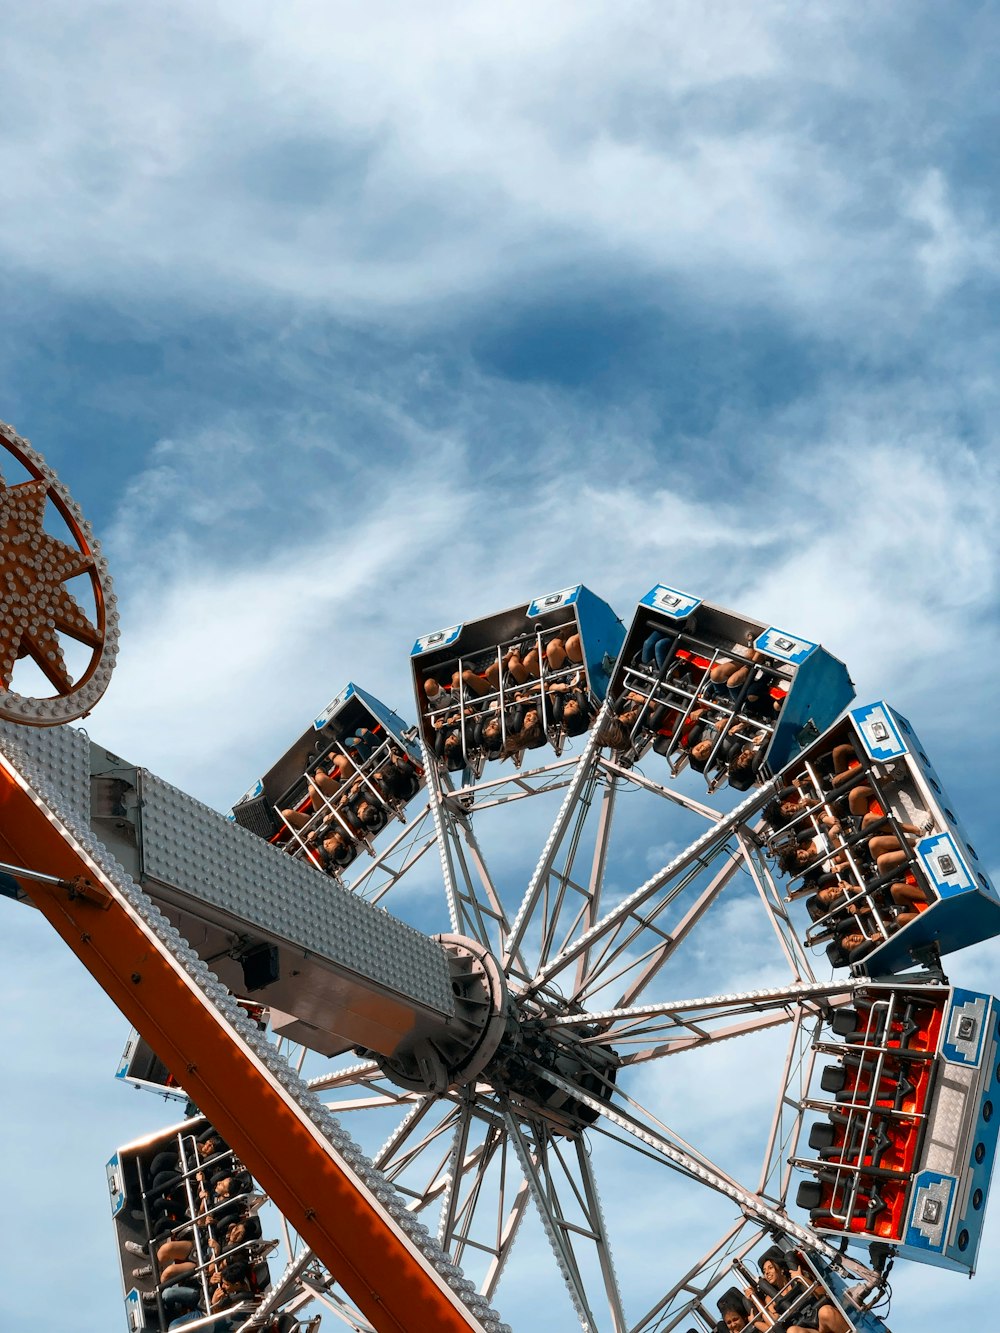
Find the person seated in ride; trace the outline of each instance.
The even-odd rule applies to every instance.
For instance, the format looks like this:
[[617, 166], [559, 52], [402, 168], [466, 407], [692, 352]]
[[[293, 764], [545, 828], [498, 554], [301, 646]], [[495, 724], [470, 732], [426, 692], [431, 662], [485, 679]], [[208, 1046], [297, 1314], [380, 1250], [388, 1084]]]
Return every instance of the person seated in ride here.
[[866, 915], [862, 909], [856, 909], [856, 913], [851, 922], [839, 922], [834, 927], [834, 941], [844, 956], [852, 962], [858, 961], [886, 938], [884, 933], [869, 911]]
[[[833, 1305], [829, 1295], [820, 1283], [811, 1281], [799, 1266], [790, 1267], [788, 1256], [778, 1246], [771, 1246], [760, 1258], [762, 1280], [759, 1284], [758, 1297], [766, 1299], [765, 1309], [752, 1326], [759, 1331], [781, 1328], [786, 1333], [849, 1333], [850, 1327]], [[780, 1320], [788, 1311], [792, 1311], [787, 1321]]]
[[624, 750], [630, 743], [632, 731], [646, 706], [647, 696], [634, 690], [627, 690], [610, 702], [608, 715], [606, 715], [598, 732], [597, 743], [618, 750]]
[[546, 692], [550, 720], [561, 728], [565, 735], [572, 736], [580, 735], [589, 728], [593, 715], [589, 697], [585, 688], [568, 683], [558, 682], [548, 687]]
[[764, 817], [768, 825], [775, 830], [779, 830], [800, 819], [816, 808], [818, 800], [807, 774], [803, 773], [792, 778], [776, 792], [764, 811]]
[[717, 1302], [724, 1326], [728, 1333], [738, 1333], [750, 1327], [750, 1310], [744, 1298], [734, 1288], [724, 1294]]
[[652, 628], [643, 642], [640, 649], [632, 659], [632, 665], [654, 669], [657, 674], [664, 672], [675, 644], [679, 636], [679, 632], [671, 633], [659, 628]]
[[448, 771], [456, 771], [465, 766], [465, 757], [462, 730], [463, 717], [462, 710], [439, 714], [432, 719], [434, 734], [434, 750], [436, 757], [444, 762]]
[[505, 719], [507, 739], [502, 751], [502, 757], [508, 757], [529, 749], [538, 748], [546, 743], [547, 738], [541, 722], [541, 714], [539, 708], [529, 699], [518, 698], [513, 708], [509, 709]]
[[[912, 861], [912, 848], [923, 831], [912, 824], [896, 821], [893, 826], [886, 815], [870, 813], [863, 816], [860, 822], [862, 831], [868, 833], [867, 848], [879, 876], [884, 877]], [[884, 831], [875, 832], [876, 828]]]
[[212, 1289], [211, 1307], [213, 1311], [254, 1299], [250, 1283], [250, 1265], [244, 1260], [236, 1259], [213, 1264], [209, 1269], [209, 1284]]
[[213, 1248], [224, 1253], [260, 1239], [262, 1234], [262, 1227], [259, 1217], [247, 1214], [238, 1220], [227, 1224], [224, 1230], [220, 1241], [212, 1242]]
[[766, 740], [767, 732], [757, 732], [752, 735], [748, 729], [750, 725], [740, 723], [735, 731], [742, 744], [729, 762], [727, 770], [727, 782], [735, 790], [746, 791], [754, 783], [760, 765], [763, 759], [762, 746]]
[[734, 722], [727, 716], [714, 716], [702, 722], [702, 736], [691, 745], [689, 738], [689, 757], [692, 768], [704, 773], [710, 761], [713, 767], [729, 769], [738, 759], [737, 774], [739, 782], [746, 778], [744, 789], [753, 783], [756, 752], [764, 733], [755, 732], [749, 723], [741, 720]]
[[424, 697], [427, 702], [429, 712], [436, 712], [443, 708], [451, 708], [452, 702], [451, 681], [444, 683], [432, 676], [426, 676], [422, 682]]
[[495, 699], [482, 705], [476, 712], [472, 727], [471, 740], [473, 749], [482, 752], [487, 759], [500, 759], [504, 741], [500, 713], [499, 700]]
[[344, 795], [338, 807], [341, 814], [350, 819], [352, 825], [356, 824], [360, 832], [369, 834], [376, 833], [384, 827], [387, 821], [387, 817], [384, 806], [376, 789], [377, 783], [373, 778], [363, 779], [359, 777]]
[[404, 804], [416, 796], [420, 787], [420, 779], [416, 764], [398, 745], [391, 743], [387, 760], [378, 770], [378, 778], [388, 797], [397, 802]]
[[309, 795], [305, 809], [287, 808], [281, 809], [279, 813], [289, 826], [298, 831], [307, 825], [314, 814], [320, 811], [339, 792], [342, 780], [341, 767], [349, 767], [349, 762], [344, 755], [336, 755], [329, 772], [322, 764], [315, 767], [311, 776], [305, 775]]
[[436, 728], [435, 751], [438, 758], [444, 761], [445, 766], [449, 772], [458, 771], [465, 767], [466, 761], [461, 727], [458, 719], [454, 717], [449, 720], [448, 725]]
[[775, 846], [774, 851], [779, 866], [783, 873], [791, 877], [798, 877], [811, 867], [815, 867], [829, 857], [829, 849], [818, 842], [814, 836], [809, 834], [795, 837], [779, 846]]
[[325, 870], [331, 871], [349, 866], [357, 854], [356, 845], [341, 828], [327, 827], [323, 832], [317, 850], [321, 864]]
[[889, 895], [897, 909], [894, 920], [895, 927], [899, 928], [913, 920], [930, 906], [932, 901], [922, 887], [918, 884], [915, 876], [910, 871], [903, 880], [892, 883], [889, 887]]
[[247, 1194], [252, 1190], [252, 1179], [249, 1173], [241, 1170], [230, 1171], [213, 1179], [212, 1183], [214, 1196], [216, 1202]]
[[214, 1127], [209, 1127], [198, 1135], [196, 1140], [198, 1156], [203, 1161], [220, 1154], [231, 1152], [231, 1150], [222, 1137]]
[[709, 693], [714, 697], [728, 697], [731, 702], [758, 698], [759, 690], [752, 695], [747, 687], [755, 687], [762, 679], [761, 672], [754, 672], [754, 666], [763, 660], [763, 656], [757, 649], [751, 649], [748, 657], [728, 658], [719, 658], [709, 669]]
[[378, 735], [369, 727], [362, 726], [357, 728], [353, 734], [344, 741], [343, 748], [354, 755], [356, 762], [363, 763], [374, 754], [382, 743], [383, 738]]

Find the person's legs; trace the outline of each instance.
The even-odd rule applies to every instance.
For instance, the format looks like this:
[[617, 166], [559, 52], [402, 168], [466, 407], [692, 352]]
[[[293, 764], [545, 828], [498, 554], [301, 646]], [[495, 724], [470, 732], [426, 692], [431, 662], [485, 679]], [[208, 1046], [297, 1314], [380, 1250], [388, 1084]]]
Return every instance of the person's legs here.
[[[313, 775], [313, 783], [322, 795], [329, 798], [336, 794], [340, 785], [340, 779], [329, 774], [318, 766]], [[314, 809], [316, 807], [314, 798]]]
[[834, 769], [833, 784], [837, 785], [851, 776], [859, 765], [858, 756], [852, 744], [842, 744], [834, 747], [831, 754]]
[[890, 895], [893, 901], [897, 906], [906, 907], [918, 904], [926, 905], [928, 901], [926, 894], [918, 885], [901, 882], [895, 882], [890, 887]]
[[168, 1314], [196, 1306], [200, 1300], [201, 1294], [197, 1287], [180, 1284], [176, 1284], [164, 1289], [161, 1293], [161, 1299]]
[[172, 1263], [166, 1266], [161, 1272], [160, 1279], [163, 1284], [170, 1283], [195, 1271], [196, 1265], [193, 1261], [186, 1260]]
[[469, 670], [464, 670], [461, 678], [467, 695], [471, 693], [479, 698], [490, 692], [491, 688], [489, 681], [484, 677]]
[[731, 677], [742, 669], [740, 664], [729, 659], [721, 659], [711, 667], [709, 675], [712, 683], [725, 685], [729, 683]]
[[528, 678], [533, 679], [537, 679], [540, 674], [540, 657], [537, 645], [535, 643], [523, 657], [523, 666]]
[[818, 1314], [819, 1324], [819, 1333], [850, 1333], [850, 1325], [832, 1304], [825, 1304], [820, 1307]]
[[875, 862], [879, 877], [884, 876], [909, 862], [910, 854], [908, 850], [901, 847], [898, 840], [894, 836], [874, 837], [869, 840], [869, 850]]
[[505, 660], [505, 666], [509, 673], [518, 684], [524, 684], [529, 678], [529, 674], [520, 656], [517, 652], [512, 650]]
[[549, 641], [545, 647], [546, 662], [550, 670], [559, 670], [565, 663], [567, 659], [565, 644], [561, 637], [556, 637]]
[[737, 665], [735, 670], [730, 673], [724, 682], [730, 692], [734, 696], [738, 694], [749, 677], [750, 673], [750, 665]]
[[189, 1239], [172, 1239], [163, 1243], [157, 1250], [157, 1260], [161, 1267], [177, 1261], [188, 1260], [193, 1248], [193, 1241]]
[[584, 657], [581, 637], [577, 632], [565, 639], [565, 652], [570, 661], [578, 665], [583, 663]]
[[641, 665], [648, 666], [655, 664], [659, 667], [663, 663], [657, 661], [657, 649], [664, 637], [663, 633], [658, 629], [653, 629], [647, 636], [641, 647], [639, 658]]
[[848, 806], [850, 813], [856, 817], [865, 817], [869, 812], [869, 806], [875, 795], [873, 789], [865, 783], [860, 783], [856, 786], [852, 787], [848, 795]]

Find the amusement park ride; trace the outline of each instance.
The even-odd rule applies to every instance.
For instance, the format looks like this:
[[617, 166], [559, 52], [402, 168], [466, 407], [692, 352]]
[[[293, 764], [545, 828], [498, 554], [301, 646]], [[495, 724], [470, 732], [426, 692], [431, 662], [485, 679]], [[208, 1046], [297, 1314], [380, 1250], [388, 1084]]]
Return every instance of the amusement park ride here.
[[[107, 1171], [127, 1329], [296, 1330], [329, 1323], [367, 1333], [496, 1333], [507, 1328], [493, 1306], [507, 1261], [534, 1212], [582, 1329], [603, 1333], [817, 1328], [826, 1333], [882, 1333], [888, 1272], [896, 1257], [973, 1273], [1000, 1126], [1000, 1016], [996, 999], [949, 984], [942, 956], [1000, 933], [1000, 900], [910, 723], [883, 701], [856, 706], [847, 668], [818, 644], [661, 583], [640, 599], [627, 625], [586, 587], [572, 587], [418, 638], [411, 651], [412, 720], [349, 683], [224, 817], [66, 724], [88, 714], [108, 686], [117, 646], [115, 599], [97, 543], [71, 496], [26, 441], [2, 427], [0, 494], [0, 889], [42, 913], [134, 1026], [118, 1076], [178, 1099], [175, 1124], [113, 1153]], [[667, 1058], [785, 1030], [787, 1038], [759, 1179], [743, 1184], [640, 1102]], [[606, 1145], [633, 1152], [646, 1189], [667, 1195], [675, 1179], [721, 1200], [729, 1223], [704, 1256], [648, 1293], [620, 1292], [596, 1177]], [[686, 948], [706, 970], [736, 905], [766, 922], [785, 974], [765, 987], [692, 998], [672, 992]], [[17, 692], [24, 666], [53, 692]], [[423, 929], [443, 886], [441, 934]], [[554, 1327], [539, 1291], [537, 1328]], [[536, 842], [537, 808], [554, 816]]]

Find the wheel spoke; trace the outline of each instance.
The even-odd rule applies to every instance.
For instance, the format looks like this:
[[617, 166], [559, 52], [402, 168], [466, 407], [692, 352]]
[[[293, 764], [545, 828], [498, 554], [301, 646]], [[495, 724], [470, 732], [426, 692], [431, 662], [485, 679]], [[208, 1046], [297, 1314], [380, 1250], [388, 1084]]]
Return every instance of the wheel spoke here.
[[557, 855], [568, 832], [579, 819], [578, 805], [586, 785], [592, 782], [599, 756], [597, 738], [601, 722], [606, 712], [602, 709], [590, 732], [567, 789], [554, 824], [550, 832], [515, 917], [503, 958], [504, 965], [509, 966], [514, 954], [522, 945], [539, 903], [547, 888]]
[[735, 1020], [745, 1020], [745, 1026], [736, 1021], [741, 1032], [792, 1020], [794, 1007], [812, 1001], [844, 1003], [852, 993], [851, 984], [815, 982], [735, 994], [642, 1005], [625, 1006], [604, 1012], [591, 1012], [584, 1016], [566, 1015], [549, 1018], [543, 1024], [550, 1030], [588, 1029], [576, 1038], [582, 1047], [599, 1044], [634, 1045], [655, 1036], [664, 1040], [664, 1048], [652, 1054], [626, 1055], [622, 1063], [634, 1063], [657, 1054], [668, 1054], [729, 1037]]
[[[630, 895], [611, 909], [591, 927], [553, 958], [541, 966], [531, 988], [535, 992], [555, 978], [589, 948], [623, 926], [631, 917], [646, 925], [680, 892], [674, 882], [681, 875], [686, 886], [706, 863], [723, 850], [737, 827], [771, 797], [774, 786], [773, 782], [751, 794], [716, 825], [703, 834]], [[656, 898], [665, 888], [667, 894], [661, 902]], [[636, 916], [640, 908], [647, 909], [642, 919]]]
[[567, 1220], [551, 1171], [547, 1148], [551, 1140], [542, 1125], [534, 1125], [531, 1136], [512, 1113], [508, 1112], [506, 1118], [510, 1138], [518, 1155], [535, 1206], [584, 1333], [598, 1333], [599, 1326], [591, 1310], [586, 1289], [571, 1238], [575, 1231], [578, 1235], [582, 1229]]

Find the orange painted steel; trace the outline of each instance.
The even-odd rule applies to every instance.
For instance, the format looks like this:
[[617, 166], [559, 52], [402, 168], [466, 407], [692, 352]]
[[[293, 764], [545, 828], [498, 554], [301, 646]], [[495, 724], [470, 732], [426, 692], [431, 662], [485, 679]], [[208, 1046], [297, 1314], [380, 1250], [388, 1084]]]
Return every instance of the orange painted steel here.
[[220, 1132], [281, 1211], [379, 1333], [482, 1333], [482, 1326], [454, 1297], [439, 1274], [433, 1272], [392, 1220], [364, 1190], [323, 1137], [124, 899], [104, 888], [94, 870], [0, 759], [0, 858], [69, 881], [83, 876], [94, 888], [78, 894], [69, 886], [42, 886], [26, 879], [21, 887]]

